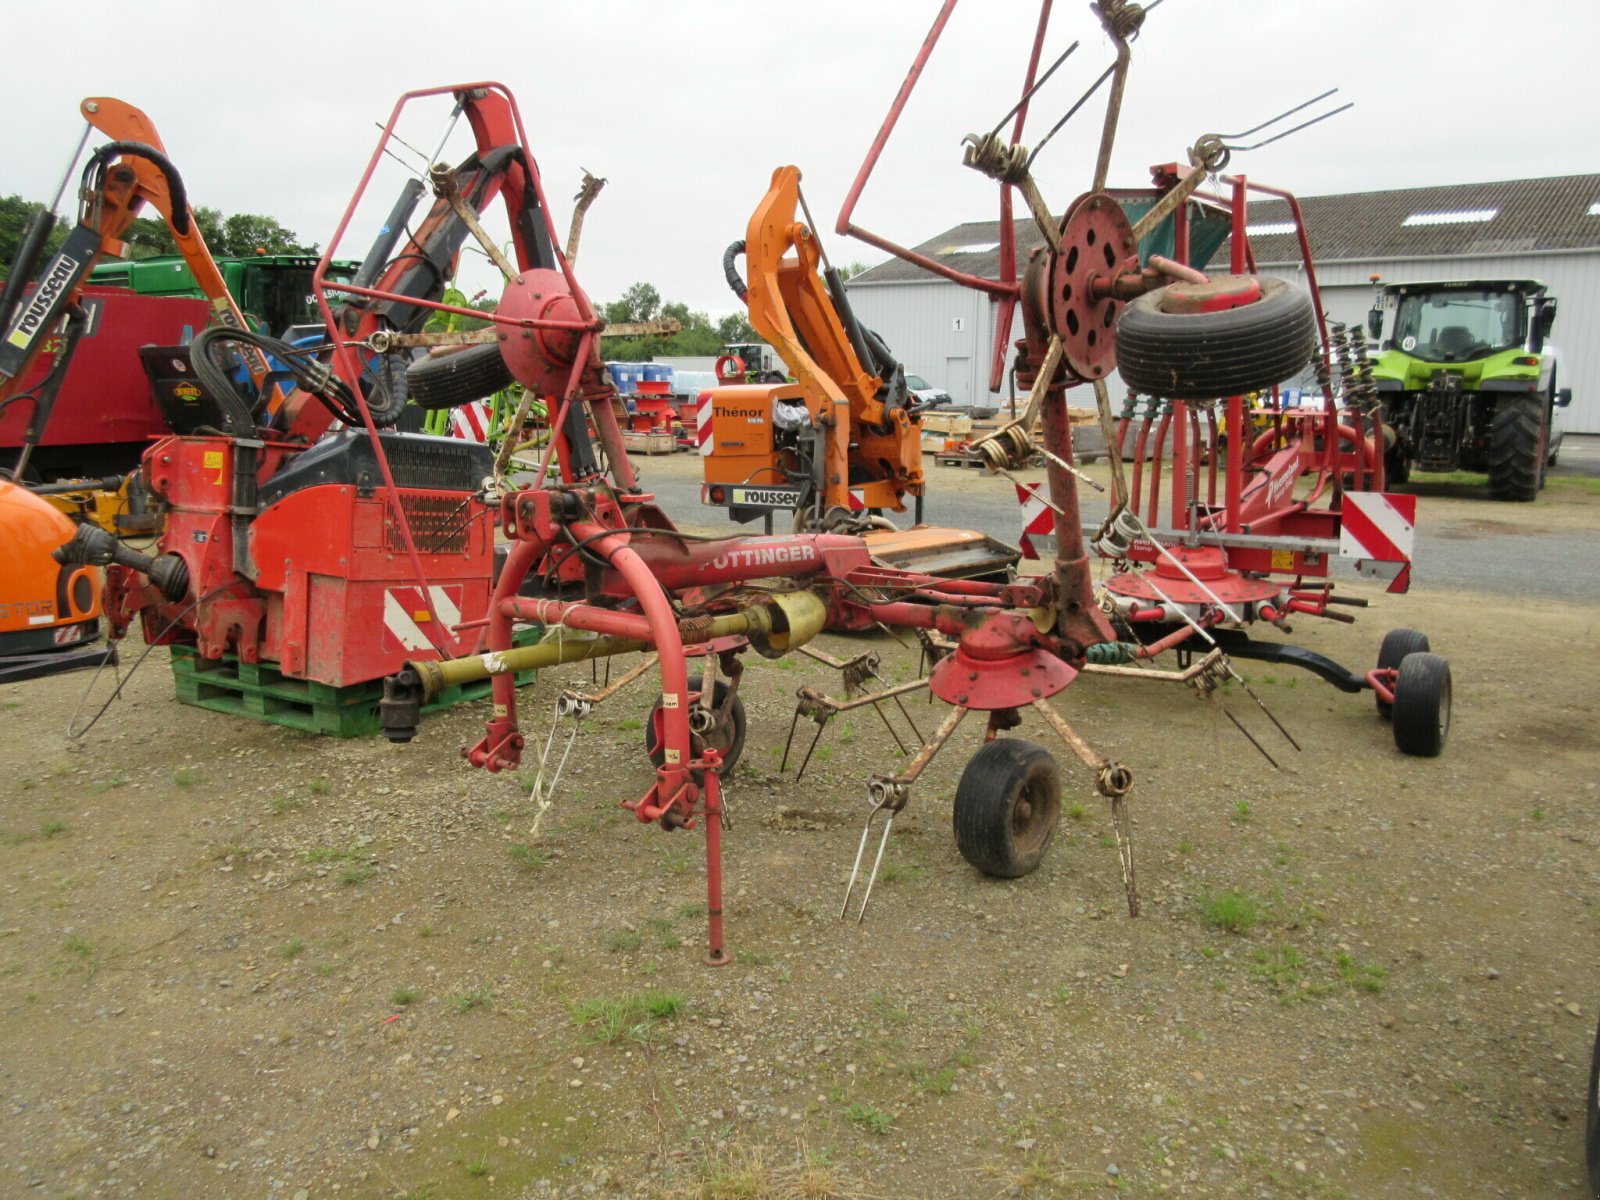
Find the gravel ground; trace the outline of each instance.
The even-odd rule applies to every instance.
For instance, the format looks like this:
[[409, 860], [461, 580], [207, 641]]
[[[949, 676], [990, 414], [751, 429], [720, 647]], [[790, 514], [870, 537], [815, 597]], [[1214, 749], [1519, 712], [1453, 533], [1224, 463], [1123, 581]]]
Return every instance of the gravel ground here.
[[[1595, 821], [1600, 685], [1586, 655], [1595, 609], [1428, 585], [1409, 598], [1380, 595], [1355, 627], [1303, 621], [1296, 640], [1351, 665], [1370, 663], [1383, 630], [1402, 623], [1428, 631], [1455, 669], [1455, 726], [1442, 759], [1402, 758], [1368, 698], [1343, 695], [1286, 668], [1240, 667], [1304, 749], [1296, 754], [1239, 690], [1210, 702], [1170, 687], [1083, 677], [1056, 704], [1093, 745], [1131, 766], [1142, 917], [1127, 918], [1108, 816], [1084, 775], [1062, 754], [1067, 814], [1042, 868], [1015, 882], [980, 877], [954, 851], [950, 799], [981, 728], [970, 722], [920, 783], [896, 830], [865, 922], [837, 920], [865, 809], [865, 776], [899, 760], [870, 709], [830, 727], [803, 782], [777, 770], [797, 685], [840, 686], [814, 662], [753, 663], [745, 681], [750, 743], [729, 783], [728, 968], [704, 967], [703, 838], [639, 825], [616, 805], [648, 786], [639, 727], [653, 684], [644, 682], [589, 717], [536, 838], [529, 777], [488, 777], [457, 758], [487, 715], [481, 703], [433, 719], [409, 747], [315, 738], [178, 705], [159, 650], [89, 736], [69, 743], [62, 732], [89, 679], [81, 675], [0, 688], [0, 1104], [0, 1194], [53, 1196], [1061, 1196], [1080, 1195], [1439, 1197], [1580, 1195], [1582, 1098], [1595, 1015], [1600, 896]], [[1539, 504], [1495, 506], [1494, 520], [1529, 530], [1593, 528], [1600, 497], [1556, 487]], [[548, 673], [524, 700], [531, 746], [542, 746], [557, 685], [587, 681], [588, 667]], [[890, 640], [824, 637], [833, 654], [878, 648], [896, 679], [911, 678], [916, 658]], [[1284, 765], [1273, 771], [1233, 729], [1217, 705], [1240, 717]], [[1457, 499], [1424, 497], [1425, 520], [1449, 522]], [[1060, 748], [1033, 719], [1017, 735]], [[926, 731], [939, 715], [920, 701], [911, 711]]]

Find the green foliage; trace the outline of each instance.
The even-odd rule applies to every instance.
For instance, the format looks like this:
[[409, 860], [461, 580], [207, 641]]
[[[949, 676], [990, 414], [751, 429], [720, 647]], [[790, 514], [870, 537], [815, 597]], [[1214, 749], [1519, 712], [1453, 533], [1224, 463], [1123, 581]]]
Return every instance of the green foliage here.
[[[0, 197], [0, 280], [9, 274], [10, 265], [20, 246], [27, 223], [33, 214], [44, 209], [42, 204], [25, 200], [17, 194]], [[58, 216], [57, 224], [46, 242], [45, 257], [59, 248], [71, 226]]]
[[[225, 216], [216, 208], [199, 207], [194, 210], [195, 223], [212, 254], [219, 257], [247, 257], [259, 254], [319, 254], [316, 244], [301, 244], [297, 234], [270, 216], [248, 213]], [[124, 239], [128, 246], [130, 257], [139, 259], [178, 253], [178, 248], [164, 219], [156, 216], [136, 218], [131, 224]]]
[[1218, 893], [1207, 893], [1200, 898], [1199, 905], [1201, 919], [1205, 924], [1228, 932], [1237, 933], [1248, 931], [1261, 919], [1261, 906], [1259, 901], [1248, 893], [1233, 889]]
[[604, 360], [642, 362], [657, 356], [709, 356], [719, 354], [723, 346], [731, 342], [756, 340], [757, 336], [743, 313], [734, 313], [715, 321], [706, 313], [692, 310], [685, 303], [664, 301], [656, 287], [640, 281], [627, 289], [619, 300], [599, 306], [601, 316], [609, 323], [641, 322], [664, 318], [676, 319], [681, 327], [679, 334], [668, 337], [657, 336], [603, 339], [601, 350]]
[[874, 1134], [881, 1136], [887, 1133], [893, 1124], [893, 1118], [874, 1106], [858, 1102], [851, 1104], [844, 1109], [844, 1115], [849, 1121]]

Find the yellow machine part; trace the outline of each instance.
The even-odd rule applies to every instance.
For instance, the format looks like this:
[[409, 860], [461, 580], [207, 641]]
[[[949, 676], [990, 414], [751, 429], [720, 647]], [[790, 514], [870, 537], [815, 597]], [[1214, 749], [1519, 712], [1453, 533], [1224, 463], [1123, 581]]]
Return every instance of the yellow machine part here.
[[45, 500], [22, 487], [0, 479], [0, 545], [6, 548], [0, 556], [0, 654], [42, 651], [87, 640], [98, 633], [102, 580], [98, 567], [62, 566], [53, 561], [50, 553], [73, 537], [75, 523]]
[[42, 498], [55, 509], [75, 521], [91, 523], [114, 535], [146, 534], [158, 531], [146, 522], [135, 529], [126, 528], [132, 507], [129, 491], [137, 476], [130, 473], [116, 491], [108, 491], [93, 481], [85, 481], [84, 490], [50, 495]]

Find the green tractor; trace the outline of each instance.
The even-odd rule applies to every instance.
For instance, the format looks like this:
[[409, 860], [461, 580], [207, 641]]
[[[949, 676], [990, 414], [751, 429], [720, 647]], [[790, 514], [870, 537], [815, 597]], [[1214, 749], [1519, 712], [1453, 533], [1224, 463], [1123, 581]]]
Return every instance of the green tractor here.
[[1388, 482], [1404, 483], [1412, 472], [1486, 472], [1491, 493], [1500, 500], [1533, 501], [1560, 450], [1562, 410], [1571, 402], [1571, 390], [1557, 387], [1556, 349], [1546, 343], [1556, 315], [1556, 302], [1544, 284], [1530, 280], [1478, 280], [1381, 285], [1367, 322], [1373, 339], [1381, 338], [1384, 307], [1394, 309], [1393, 325], [1372, 368], [1390, 436], [1386, 459]]

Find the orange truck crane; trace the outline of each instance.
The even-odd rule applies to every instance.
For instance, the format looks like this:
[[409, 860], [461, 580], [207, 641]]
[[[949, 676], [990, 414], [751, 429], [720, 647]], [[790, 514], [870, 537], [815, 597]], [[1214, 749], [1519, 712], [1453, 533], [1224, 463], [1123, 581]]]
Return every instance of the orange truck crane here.
[[[38, 268], [56, 221], [52, 206], [35, 214], [26, 228], [0, 297], [0, 414], [16, 403], [32, 406], [26, 436], [8, 478], [0, 475], [0, 599], [0, 681], [13, 681], [105, 661], [114, 651], [98, 645], [101, 587], [99, 571], [85, 564], [59, 564], [50, 553], [73, 534], [72, 521], [20, 482], [32, 449], [38, 444], [79, 341], [89, 329], [93, 307], [84, 301], [85, 280], [98, 259], [121, 251], [121, 238], [146, 203], [160, 213], [208, 300], [214, 322], [243, 329], [244, 322], [192, 216], [182, 180], [147, 115], [118, 99], [87, 98], [79, 108], [89, 125], [112, 140], [92, 151], [84, 169], [78, 223], [40, 272]], [[256, 386], [269, 386], [267, 362], [258, 354], [246, 353], [242, 360]], [[103, 483], [112, 489], [122, 481], [109, 479]]]

